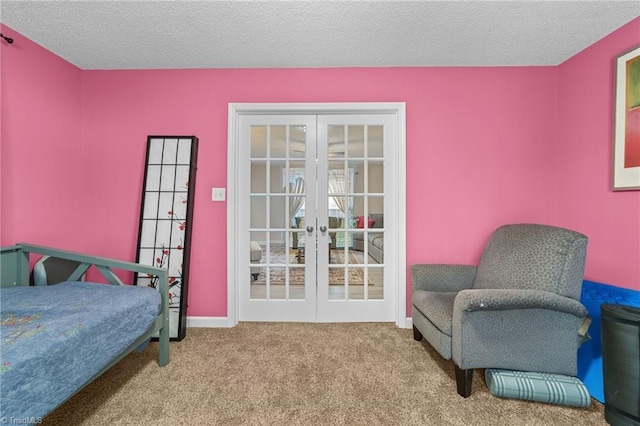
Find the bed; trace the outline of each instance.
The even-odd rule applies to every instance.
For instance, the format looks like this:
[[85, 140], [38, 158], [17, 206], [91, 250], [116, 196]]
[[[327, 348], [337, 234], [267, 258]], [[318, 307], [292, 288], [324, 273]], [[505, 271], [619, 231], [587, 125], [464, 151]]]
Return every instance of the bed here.
[[[152, 337], [159, 340], [159, 366], [164, 368], [169, 362], [168, 276], [165, 269], [28, 244], [0, 248], [0, 329], [1, 335], [0, 358], [0, 419], [31, 419], [36, 423], [134, 350], [142, 350]], [[79, 265], [66, 281], [55, 285], [29, 286], [29, 255], [41, 255], [76, 261]], [[113, 270], [126, 271], [158, 277], [158, 290], [140, 286], [124, 285]], [[78, 281], [92, 267], [96, 268], [109, 283], [105, 284]]]

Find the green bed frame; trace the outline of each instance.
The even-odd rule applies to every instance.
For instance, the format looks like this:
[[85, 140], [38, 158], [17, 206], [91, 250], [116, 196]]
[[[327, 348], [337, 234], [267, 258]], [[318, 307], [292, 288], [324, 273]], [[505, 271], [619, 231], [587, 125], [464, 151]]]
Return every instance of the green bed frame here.
[[169, 312], [168, 289], [168, 273], [166, 269], [129, 262], [94, 256], [42, 246], [21, 243], [14, 246], [0, 248], [0, 287], [8, 287], [24, 285], [29, 285], [29, 255], [45, 255], [80, 262], [78, 268], [69, 276], [68, 281], [77, 281], [92, 266], [98, 270], [111, 285], [124, 285], [111, 269], [114, 269], [157, 276], [159, 281], [158, 288], [162, 298], [161, 312], [150, 329], [113, 360], [106, 367], [96, 374], [76, 391], [79, 391], [117, 363], [123, 358], [153, 337], [157, 337], [159, 341], [159, 366], [164, 368], [169, 362]]

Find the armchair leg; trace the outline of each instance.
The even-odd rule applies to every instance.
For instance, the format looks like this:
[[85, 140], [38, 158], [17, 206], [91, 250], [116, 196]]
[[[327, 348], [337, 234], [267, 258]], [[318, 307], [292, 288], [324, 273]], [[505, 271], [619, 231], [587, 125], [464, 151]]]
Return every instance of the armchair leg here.
[[419, 341], [421, 341], [423, 337], [422, 333], [415, 327], [415, 324], [413, 327], [413, 336], [414, 340]]
[[462, 370], [455, 364], [455, 371], [457, 386], [457, 391], [459, 395], [465, 398], [469, 397], [471, 393], [473, 372], [473, 369]]

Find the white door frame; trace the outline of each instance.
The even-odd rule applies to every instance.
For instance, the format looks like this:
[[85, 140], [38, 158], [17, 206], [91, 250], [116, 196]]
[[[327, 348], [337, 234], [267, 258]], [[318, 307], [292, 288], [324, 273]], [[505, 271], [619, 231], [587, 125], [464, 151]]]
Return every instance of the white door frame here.
[[406, 226], [405, 222], [406, 214], [406, 111], [405, 103], [230, 103], [228, 111], [227, 210], [227, 325], [231, 327], [237, 325], [239, 316], [238, 275], [238, 261], [248, 255], [240, 250], [238, 242], [242, 232], [246, 230], [246, 224], [242, 224], [237, 220], [239, 215], [238, 182], [247, 178], [241, 175], [239, 144], [239, 119], [240, 115], [312, 114], [393, 114], [396, 122], [396, 130], [393, 160], [393, 168], [396, 174], [393, 190], [397, 201], [391, 205], [386, 205], [385, 209], [393, 209], [393, 216], [399, 219], [394, 224], [395, 232], [386, 234], [385, 239], [394, 237], [397, 250], [384, 256], [394, 256], [393, 264], [397, 265], [394, 278], [396, 285], [396, 303], [395, 322], [397, 327], [407, 328], [406, 295]]

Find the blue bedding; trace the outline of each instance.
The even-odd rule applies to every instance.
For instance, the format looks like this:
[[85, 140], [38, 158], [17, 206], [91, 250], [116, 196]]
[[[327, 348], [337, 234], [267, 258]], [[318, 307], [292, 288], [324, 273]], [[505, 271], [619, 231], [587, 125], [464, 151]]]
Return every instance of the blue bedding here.
[[132, 344], [150, 328], [161, 311], [161, 297], [157, 291], [146, 287], [109, 285], [80, 282], [68, 282], [55, 285], [33, 287], [23, 286], [0, 289], [1, 337], [0, 366], [0, 418], [34, 418], [43, 417], [69, 398], [90, 379]]

